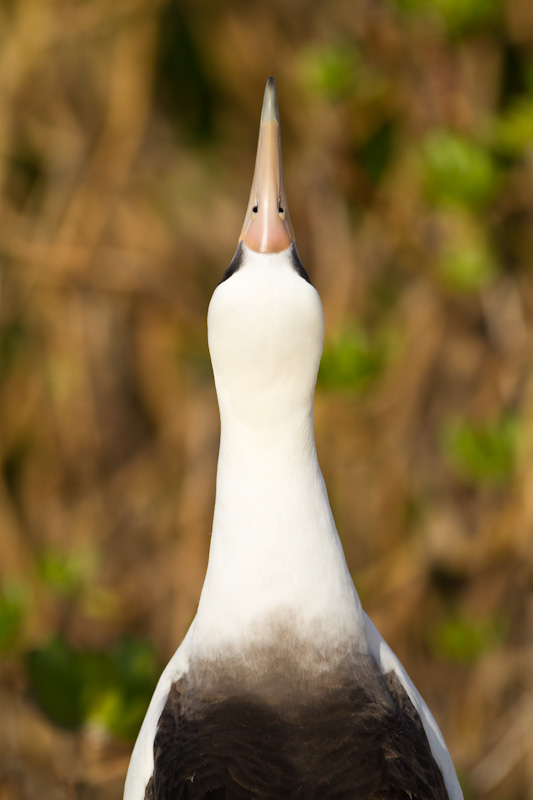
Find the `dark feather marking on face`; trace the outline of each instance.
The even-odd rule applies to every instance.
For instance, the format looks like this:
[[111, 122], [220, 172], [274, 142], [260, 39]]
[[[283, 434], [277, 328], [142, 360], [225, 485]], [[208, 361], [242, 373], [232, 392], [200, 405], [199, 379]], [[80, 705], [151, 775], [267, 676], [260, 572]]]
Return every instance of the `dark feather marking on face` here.
[[159, 722], [154, 744], [154, 773], [146, 789], [145, 800], [274, 800], [279, 799], [320, 800], [449, 800], [441, 774], [435, 762], [419, 716], [396, 675], [390, 672], [384, 678], [371, 657], [358, 654], [348, 657], [342, 669], [317, 675], [314, 685], [300, 681], [298, 670], [286, 671], [281, 679], [288, 689], [275, 685], [258, 680], [253, 692], [241, 683], [241, 669], [228, 673], [228, 664], [219, 662], [212, 663], [216, 677], [209, 689], [204, 683], [207, 673], [202, 670], [201, 687], [192, 676], [185, 676], [172, 686]]
[[293, 241], [290, 248], [291, 252], [291, 256], [292, 264], [297, 273], [305, 280], [310, 284], [313, 285], [300, 259], [296, 246]]
[[[243, 241], [241, 240], [230, 264], [218, 285], [229, 279], [242, 265], [244, 256]], [[301, 261], [294, 242], [290, 245], [290, 256], [292, 265], [298, 275], [310, 284], [313, 285]]]
[[244, 254], [243, 249], [243, 241], [241, 240], [238, 245], [237, 249], [229, 266], [225, 272], [221, 280], [218, 285], [219, 285], [228, 279], [241, 267], [243, 259]]

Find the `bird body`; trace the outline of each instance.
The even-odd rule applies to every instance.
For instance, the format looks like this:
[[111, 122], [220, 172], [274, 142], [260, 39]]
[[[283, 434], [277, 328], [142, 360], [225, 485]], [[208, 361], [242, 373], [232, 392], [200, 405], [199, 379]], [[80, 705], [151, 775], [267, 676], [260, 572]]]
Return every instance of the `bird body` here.
[[161, 676], [134, 749], [125, 786], [124, 800], [173, 800], [177, 798], [361, 798], [432, 798], [459, 800], [462, 795], [448, 751], [434, 718], [397, 659], [363, 611], [345, 560], [316, 453], [313, 423], [313, 395], [323, 345], [324, 321], [321, 301], [299, 260], [289, 219], [283, 182], [275, 84], [270, 78], [265, 93], [254, 182], [241, 240], [232, 263], [213, 295], [208, 312], [208, 337], [221, 418], [221, 433], [213, 527], [208, 567], [196, 616], [182, 644]]

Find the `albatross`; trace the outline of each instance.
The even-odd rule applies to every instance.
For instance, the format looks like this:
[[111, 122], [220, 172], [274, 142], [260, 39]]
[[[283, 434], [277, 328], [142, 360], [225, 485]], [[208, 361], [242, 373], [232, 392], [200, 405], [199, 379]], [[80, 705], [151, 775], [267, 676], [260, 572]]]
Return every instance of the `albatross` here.
[[213, 294], [208, 311], [208, 340], [221, 418], [221, 429], [214, 515], [208, 565], [196, 615], [182, 643], [161, 675], [134, 747], [125, 784], [124, 800], [223, 800], [294, 798], [381, 800], [458, 800], [463, 797], [447, 747], [434, 718], [401, 664], [363, 610], [346, 563], [316, 453], [313, 420], [313, 395], [323, 346], [324, 319], [321, 301], [300, 260], [289, 215], [282, 168], [278, 103], [274, 78], [268, 80], [264, 95], [255, 168], [249, 203], [235, 256]]

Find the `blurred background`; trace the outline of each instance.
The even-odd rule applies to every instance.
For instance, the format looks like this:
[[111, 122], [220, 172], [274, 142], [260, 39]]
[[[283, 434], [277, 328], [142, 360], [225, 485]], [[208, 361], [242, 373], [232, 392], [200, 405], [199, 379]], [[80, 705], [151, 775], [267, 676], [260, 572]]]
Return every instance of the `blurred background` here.
[[317, 448], [346, 556], [365, 607], [410, 673], [442, 727], [468, 800], [533, 799], [533, 4], [528, 0], [282, 0], [266, 3], [239, 0], [1, 0], [0, 22], [0, 800], [120, 798], [131, 747], [161, 669], [178, 645], [194, 615], [207, 562], [220, 424], [206, 341], [207, 303], [235, 251], [251, 184], [263, 90], [270, 73], [278, 80], [287, 193], [300, 255], [324, 302], [327, 337], [315, 402]]

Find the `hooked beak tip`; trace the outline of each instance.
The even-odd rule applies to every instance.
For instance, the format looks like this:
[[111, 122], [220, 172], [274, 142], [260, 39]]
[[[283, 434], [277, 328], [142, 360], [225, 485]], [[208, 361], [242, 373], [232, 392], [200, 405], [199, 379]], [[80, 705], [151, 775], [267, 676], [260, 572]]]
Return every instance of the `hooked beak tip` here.
[[279, 113], [277, 93], [276, 83], [273, 77], [269, 77], [265, 89], [261, 117], [261, 123], [269, 121], [276, 121], [279, 125]]
[[263, 253], [281, 252], [289, 247], [294, 238], [287, 206], [283, 177], [278, 104], [275, 79], [270, 77], [267, 82], [264, 94], [255, 169], [249, 203], [240, 237], [250, 249]]

